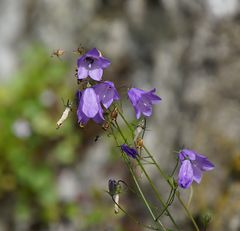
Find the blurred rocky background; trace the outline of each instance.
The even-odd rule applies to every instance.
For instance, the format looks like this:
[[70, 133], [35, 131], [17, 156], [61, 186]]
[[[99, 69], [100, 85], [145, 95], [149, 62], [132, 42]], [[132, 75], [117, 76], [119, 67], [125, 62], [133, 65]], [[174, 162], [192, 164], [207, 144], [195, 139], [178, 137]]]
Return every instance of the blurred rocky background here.
[[[76, 117], [73, 113], [61, 129], [55, 130], [55, 124], [64, 109], [61, 99], [73, 99], [77, 87], [74, 75], [77, 55], [71, 52], [81, 46], [87, 49], [97, 46], [112, 63], [109, 69], [105, 71], [104, 78], [114, 81], [123, 96], [128, 86], [134, 86], [146, 89], [157, 88], [157, 92], [163, 99], [160, 105], [154, 106], [154, 115], [149, 121], [145, 141], [163, 168], [168, 172], [174, 167], [175, 151], [184, 146], [204, 154], [216, 165], [215, 170], [204, 175], [201, 185], [194, 185], [194, 194], [191, 209], [198, 222], [207, 213], [212, 213], [212, 220], [207, 230], [222, 230], [240, 231], [240, 53], [240, 4], [238, 0], [64, 0], [0, 0], [0, 174], [0, 231], [22, 231], [29, 230], [70, 231], [81, 230], [125, 231], [144, 230], [122, 214], [118, 216], [114, 215], [111, 200], [106, 192], [108, 178], [114, 178], [129, 181], [127, 170], [121, 162], [118, 150], [107, 136], [103, 134], [101, 128], [93, 123], [82, 129], [77, 126]], [[147, 214], [134, 195], [126, 193], [121, 203], [141, 219], [147, 221]], [[194, 230], [181, 208], [174, 204], [172, 210], [183, 230]], [[60, 59], [49, 57], [53, 51], [60, 48], [66, 51]], [[133, 119], [133, 111], [126, 102], [124, 109], [128, 116]], [[147, 193], [149, 189], [143, 178], [142, 183]], [[156, 173], [149, 168], [153, 177], [158, 181]], [[96, 143], [95, 136], [100, 135]]]

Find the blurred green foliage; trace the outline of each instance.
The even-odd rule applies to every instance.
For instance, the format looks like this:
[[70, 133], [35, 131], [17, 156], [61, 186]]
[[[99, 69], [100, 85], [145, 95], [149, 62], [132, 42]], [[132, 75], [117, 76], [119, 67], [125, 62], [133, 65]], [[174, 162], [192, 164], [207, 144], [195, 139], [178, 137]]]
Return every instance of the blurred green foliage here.
[[42, 47], [36, 46], [24, 52], [20, 70], [16, 71], [16, 76], [9, 80], [8, 83], [0, 86], [0, 128], [1, 132], [0, 147], [0, 200], [6, 200], [11, 195], [13, 199], [11, 209], [6, 204], [6, 209], [11, 211], [17, 219], [22, 219], [29, 220], [36, 216], [44, 222], [56, 220], [62, 215], [59, 208], [60, 204], [56, 191], [56, 175], [59, 168], [63, 165], [69, 165], [76, 159], [75, 152], [77, 145], [81, 143], [80, 133], [74, 132], [74, 115], [70, 115], [70, 119], [65, 122], [61, 129], [56, 130], [56, 122], [65, 108], [61, 101], [61, 97], [73, 99], [74, 94], [71, 88], [67, 86], [67, 78], [66, 76], [69, 71], [65, 63], [56, 58], [50, 58], [50, 55]]

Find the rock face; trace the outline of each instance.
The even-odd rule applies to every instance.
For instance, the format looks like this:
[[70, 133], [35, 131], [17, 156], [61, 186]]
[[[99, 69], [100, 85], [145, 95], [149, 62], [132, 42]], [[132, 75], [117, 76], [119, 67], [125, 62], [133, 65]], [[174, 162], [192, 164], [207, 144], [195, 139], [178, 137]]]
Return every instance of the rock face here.
[[[239, 219], [240, 207], [238, 197], [240, 189], [239, 182], [240, 169], [239, 165], [240, 151], [239, 139], [240, 135], [240, 57], [240, 29], [239, 24], [240, 6], [237, 0], [220, 1], [214, 0], [199, 1], [183, 0], [151, 0], [147, 1], [141, 0], [121, 1], [101, 0], [61, 1], [1, 0], [0, 5], [0, 79], [3, 81], [19, 67], [19, 54], [33, 42], [43, 43], [50, 51], [61, 47], [72, 52], [80, 43], [87, 47], [98, 47], [112, 60], [112, 64], [109, 77], [120, 84], [128, 82], [138, 87], [148, 89], [155, 87], [162, 98], [161, 104], [154, 108], [154, 115], [149, 124], [150, 130], [146, 137], [147, 142], [164, 168], [170, 171], [174, 157], [174, 151], [180, 149], [184, 145], [208, 156], [210, 160], [216, 164], [216, 169], [203, 177], [203, 182], [195, 187], [196, 193], [192, 203], [194, 212], [210, 208], [215, 215], [211, 225], [211, 230], [225, 230], [236, 231], [240, 229]], [[87, 161], [79, 164], [85, 166], [89, 163]]]

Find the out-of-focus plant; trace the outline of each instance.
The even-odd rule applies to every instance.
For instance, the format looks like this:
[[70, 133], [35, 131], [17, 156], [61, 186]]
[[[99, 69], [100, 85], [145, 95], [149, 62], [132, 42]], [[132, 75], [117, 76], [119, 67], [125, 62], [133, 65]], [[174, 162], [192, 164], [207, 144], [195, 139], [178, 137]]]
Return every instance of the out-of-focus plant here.
[[[61, 103], [61, 98], [73, 97], [66, 87], [66, 75], [68, 72], [67, 65], [57, 59], [52, 59], [46, 50], [39, 46], [35, 46], [22, 54], [23, 55], [19, 70], [16, 70], [15, 76], [6, 83], [0, 85], [0, 175], [0, 201], [7, 201], [4, 209], [4, 202], [1, 203], [1, 209], [9, 212], [14, 215], [6, 219], [24, 220], [31, 222], [43, 222], [56, 221], [67, 212], [63, 209], [56, 192], [56, 174], [60, 166], [74, 163], [77, 144], [81, 143], [80, 135], [73, 132], [74, 124], [69, 123], [64, 125], [60, 132], [56, 132], [55, 120], [64, 107]], [[13, 198], [10, 204], [8, 201], [9, 198]]]

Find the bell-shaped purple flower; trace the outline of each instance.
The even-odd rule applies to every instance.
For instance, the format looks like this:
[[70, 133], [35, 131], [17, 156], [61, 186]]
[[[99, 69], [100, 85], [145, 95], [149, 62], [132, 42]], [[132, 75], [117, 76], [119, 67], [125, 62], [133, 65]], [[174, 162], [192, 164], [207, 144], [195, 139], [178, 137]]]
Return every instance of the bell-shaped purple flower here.
[[134, 158], [135, 159], [137, 157], [138, 153], [136, 149], [132, 148], [125, 144], [121, 145], [121, 150], [125, 153], [130, 157]]
[[179, 156], [179, 157], [181, 164], [178, 177], [178, 185], [183, 188], [187, 188], [191, 185], [193, 181], [200, 183], [202, 176], [202, 172], [207, 171], [214, 169], [214, 165], [208, 160], [208, 158], [202, 155], [197, 153], [192, 150], [184, 149], [180, 151]]
[[135, 110], [136, 115], [137, 119], [139, 119], [141, 115], [141, 113], [145, 116], [151, 116], [152, 114], [152, 105], [160, 102], [161, 98], [155, 94], [154, 94], [156, 90], [155, 88], [150, 91], [147, 92], [143, 90], [136, 88], [131, 88], [128, 92], [128, 96]]
[[108, 67], [110, 65], [110, 61], [102, 56], [100, 52], [95, 48], [92, 49], [79, 58], [77, 62], [78, 70], [78, 80], [86, 78], [89, 76], [93, 79], [97, 81], [100, 81], [102, 78], [103, 73], [103, 69]]
[[86, 89], [80, 92], [80, 90], [77, 94], [78, 106], [77, 113], [78, 119], [78, 123], [82, 126], [84, 126], [88, 121], [88, 120], [92, 118], [96, 123], [100, 123], [103, 122], [104, 118], [103, 115], [103, 111], [101, 107], [100, 103], [96, 94], [93, 88], [86, 88]]
[[96, 93], [99, 98], [99, 100], [103, 105], [106, 109], [108, 109], [114, 100], [119, 100], [119, 96], [117, 91], [113, 83], [109, 81], [105, 81], [105, 82], [95, 85], [94, 88]]

